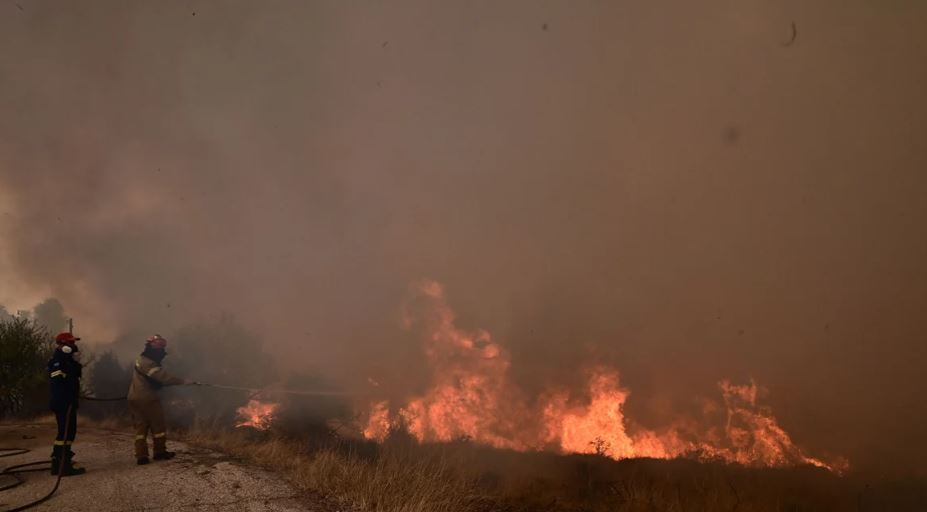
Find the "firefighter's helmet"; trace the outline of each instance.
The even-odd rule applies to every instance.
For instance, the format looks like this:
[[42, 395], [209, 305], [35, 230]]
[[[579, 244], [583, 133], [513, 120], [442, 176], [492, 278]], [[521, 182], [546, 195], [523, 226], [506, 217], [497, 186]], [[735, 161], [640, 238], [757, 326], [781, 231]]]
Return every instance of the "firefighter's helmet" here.
[[76, 337], [70, 332], [60, 332], [55, 338], [55, 343], [59, 345], [68, 344], [74, 344], [75, 342], [80, 340], [80, 338]]
[[159, 334], [155, 334], [146, 339], [146, 343], [153, 348], [162, 349], [166, 348], [167, 340]]
[[55, 342], [58, 348], [64, 353], [69, 354], [76, 352], [79, 350], [75, 342], [81, 339], [68, 332], [62, 332], [55, 336]]

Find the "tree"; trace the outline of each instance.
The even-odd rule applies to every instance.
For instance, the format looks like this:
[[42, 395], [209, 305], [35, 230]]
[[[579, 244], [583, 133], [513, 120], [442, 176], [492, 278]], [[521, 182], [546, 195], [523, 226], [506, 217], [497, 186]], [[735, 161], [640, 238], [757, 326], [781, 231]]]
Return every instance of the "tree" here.
[[46, 384], [46, 365], [54, 350], [54, 345], [47, 329], [34, 320], [20, 316], [0, 320], [0, 419], [13, 415], [38, 411], [38, 398], [44, 391]]
[[[88, 364], [89, 384], [84, 388], [93, 396], [100, 398], [114, 398], [126, 395], [132, 375], [131, 367], [122, 365], [113, 351], [107, 350]], [[99, 417], [122, 414], [126, 412], [126, 401], [89, 401], [83, 406], [85, 412], [93, 417]]]
[[48, 298], [33, 309], [33, 316], [38, 323], [46, 328], [53, 334], [67, 330], [68, 326], [68, 318], [65, 313], [63, 305], [56, 298]]
[[121, 364], [116, 356], [111, 350], [107, 350], [94, 360], [89, 369], [89, 383], [88, 390], [98, 397], [112, 397], [125, 395], [131, 379], [131, 368]]

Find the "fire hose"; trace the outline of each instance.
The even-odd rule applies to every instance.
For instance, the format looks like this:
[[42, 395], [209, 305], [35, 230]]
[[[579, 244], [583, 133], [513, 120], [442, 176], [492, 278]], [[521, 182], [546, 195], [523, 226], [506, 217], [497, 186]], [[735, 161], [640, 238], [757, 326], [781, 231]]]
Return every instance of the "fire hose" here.
[[[0, 476], [10, 476], [15, 481], [0, 488], [0, 492], [8, 490], [22, 485], [25, 481], [20, 475], [21, 473], [45, 471], [51, 469], [49, 460], [39, 460], [10, 466], [0, 471]], [[67, 457], [61, 456], [54, 487], [47, 494], [40, 498], [24, 505], [10, 509], [4, 512], [20, 512], [41, 504], [51, 498], [60, 486], [60, 482], [64, 472], [64, 465]], [[0, 448], [0, 458], [21, 455], [29, 452], [29, 449], [19, 448]], [[114, 401], [125, 400], [126, 396], [111, 398], [99, 398], [81, 395], [82, 399], [94, 401]], [[66, 436], [70, 426], [71, 413], [73, 406], [69, 405], [66, 418], [64, 431]]]
[[[346, 392], [310, 390], [299, 390], [240, 387], [194, 382], [194, 385], [219, 389], [248, 392], [253, 396], [263, 393], [278, 393], [308, 396], [345, 396], [351, 394]], [[26, 483], [20, 473], [46, 471], [50, 468], [48, 460], [39, 460], [10, 466], [0, 471], [0, 477], [9, 476], [15, 480], [11, 483], [0, 487], [0, 493]], [[21, 506], [4, 511], [5, 512], [20, 512], [41, 504], [50, 499], [59, 488], [66, 457], [61, 457], [54, 487], [43, 497]], [[0, 458], [21, 455], [29, 452], [29, 449], [19, 448], [0, 448]], [[80, 399], [105, 402], [126, 400], [127, 396], [103, 398], [81, 395]], [[65, 426], [65, 434], [69, 430], [70, 424], [71, 406], [69, 406]]]
[[[36, 467], [51, 463], [45, 459], [41, 461], [34, 461], [11, 466], [3, 469], [0, 474], [10, 476], [14, 479], [13, 483], [0, 487], [0, 491], [4, 491], [18, 486], [26, 482], [20, 475], [21, 473], [43, 471], [50, 469], [50, 466]], [[38, 505], [46, 501], [52, 497], [59, 487], [64, 471], [64, 467], [67, 457], [61, 455], [54, 487], [47, 494], [40, 498], [24, 505], [7, 510], [6, 512], [20, 512]], [[5, 452], [0, 457], [6, 457], [24, 454], [29, 452], [29, 449], [13, 448], [0, 448], [0, 451]], [[70, 426], [70, 421], [73, 405], [68, 406], [64, 432], [66, 439]]]
[[253, 395], [264, 393], [277, 393], [294, 395], [313, 396], [346, 396], [351, 395], [354, 393], [335, 391], [309, 390], [300, 390], [265, 388], [251, 388], [213, 384], [201, 383], [195, 383], [198, 385], [219, 389], [249, 392]]

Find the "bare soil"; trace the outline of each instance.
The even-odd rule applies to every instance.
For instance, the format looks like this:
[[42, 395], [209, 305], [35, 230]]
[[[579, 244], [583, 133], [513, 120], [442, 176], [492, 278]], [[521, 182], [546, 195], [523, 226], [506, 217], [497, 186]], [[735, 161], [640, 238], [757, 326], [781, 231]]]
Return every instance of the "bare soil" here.
[[[179, 454], [173, 460], [153, 462], [144, 466], [137, 466], [132, 449], [133, 437], [130, 432], [113, 431], [96, 428], [80, 428], [73, 448], [77, 461], [87, 469], [87, 474], [63, 478], [55, 497], [32, 510], [59, 510], [111, 512], [134, 511], [172, 511], [176, 510], [211, 511], [289, 512], [310, 511], [331, 512], [331, 508], [310, 494], [298, 490], [279, 474], [246, 464], [228, 455], [178, 442], [169, 442], [169, 449]], [[0, 425], [0, 446], [31, 449], [29, 453], [0, 459], [0, 467], [49, 458], [55, 431], [53, 425], [47, 422]], [[0, 494], [0, 509], [12, 508], [41, 497], [54, 486], [54, 478], [47, 472], [25, 473], [26, 483]]]

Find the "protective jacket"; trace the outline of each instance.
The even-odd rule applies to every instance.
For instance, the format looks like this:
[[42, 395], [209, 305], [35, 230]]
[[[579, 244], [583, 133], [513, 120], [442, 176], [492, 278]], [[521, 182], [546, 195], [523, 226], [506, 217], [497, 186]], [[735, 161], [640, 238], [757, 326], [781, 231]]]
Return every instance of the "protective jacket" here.
[[145, 350], [135, 361], [132, 379], [127, 396], [129, 408], [132, 414], [136, 432], [134, 447], [136, 456], [140, 464], [148, 461], [147, 437], [150, 431], [153, 439], [153, 449], [155, 458], [169, 458], [173, 455], [166, 450], [166, 425], [163, 409], [158, 396], [158, 391], [165, 386], [184, 384], [184, 380], [168, 374], [160, 365], [165, 354], [164, 350], [146, 346]]
[[73, 359], [73, 355], [62, 352], [59, 347], [54, 353], [52, 358], [48, 363], [47, 368], [49, 373], [50, 389], [50, 407], [54, 412], [66, 412], [69, 406], [73, 409], [77, 409], [78, 405], [80, 388], [80, 381], [82, 374], [82, 365]]
[[158, 401], [158, 389], [166, 386], [183, 384], [184, 380], [169, 374], [161, 366], [160, 362], [147, 355], [145, 351], [135, 360], [133, 375], [127, 395], [129, 401]]

